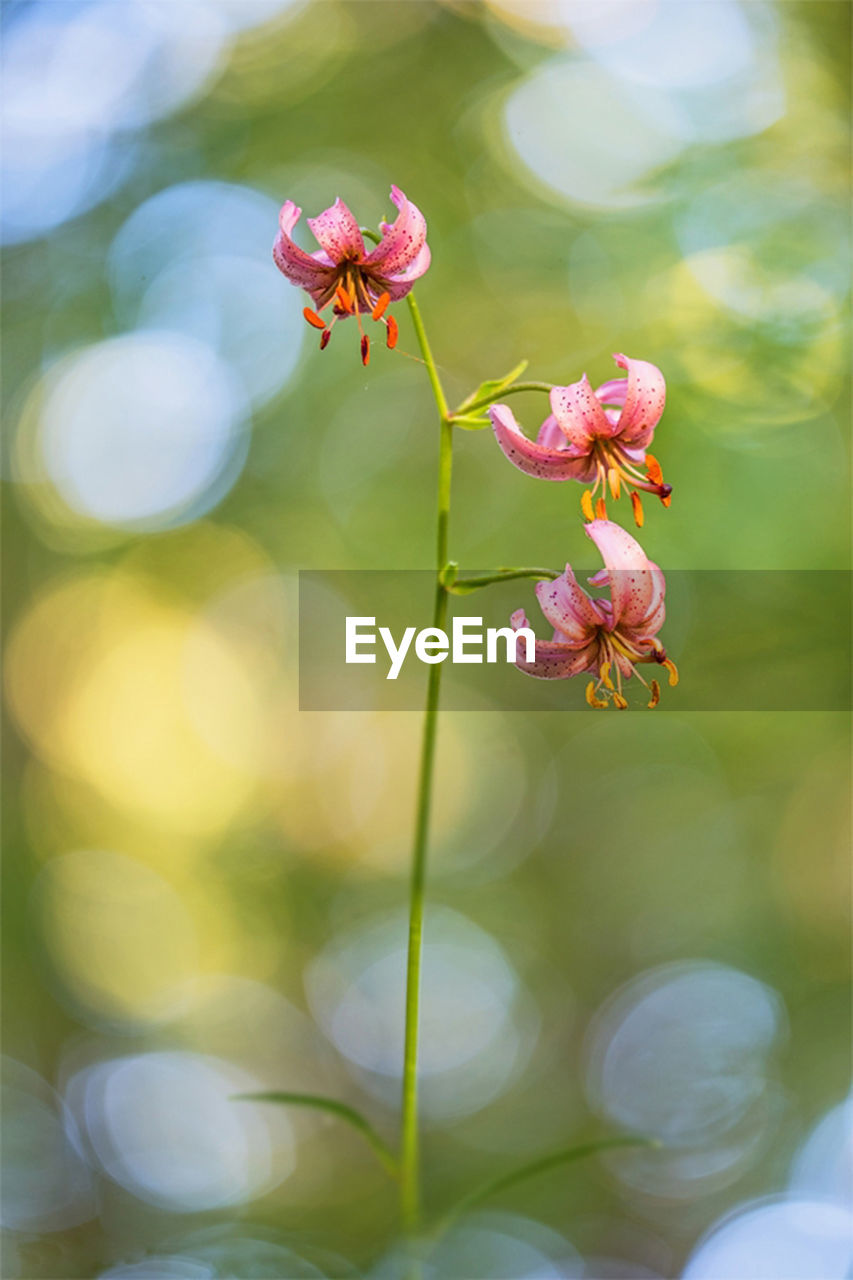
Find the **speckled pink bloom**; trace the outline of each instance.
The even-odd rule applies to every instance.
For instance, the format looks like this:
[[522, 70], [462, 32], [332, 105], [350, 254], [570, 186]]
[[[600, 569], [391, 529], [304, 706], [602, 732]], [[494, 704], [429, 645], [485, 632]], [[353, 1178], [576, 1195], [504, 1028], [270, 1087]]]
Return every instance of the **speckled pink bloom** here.
[[[569, 564], [557, 579], [537, 583], [536, 594], [545, 619], [555, 628], [551, 641], [536, 640], [535, 660], [528, 664], [519, 645], [515, 664], [525, 673], [544, 679], [563, 679], [587, 672], [595, 677], [586, 688], [587, 701], [594, 707], [605, 708], [612, 704], [623, 710], [628, 704], [622, 693], [623, 681], [634, 675], [650, 690], [650, 708], [658, 703], [660, 691], [656, 679], [647, 684], [637, 670], [638, 664], [655, 662], [668, 668], [670, 685], [677, 683], [678, 673], [657, 636], [665, 618], [665, 579], [662, 570], [647, 558], [637, 541], [616, 523], [598, 519], [584, 526], [603, 557], [605, 567], [589, 579], [591, 586], [610, 586], [610, 599], [590, 597], [577, 582]], [[522, 609], [511, 615], [514, 629], [530, 626]]]
[[[291, 201], [286, 201], [280, 212], [280, 229], [273, 248], [273, 260], [289, 281], [309, 292], [315, 307], [303, 310], [307, 322], [322, 330], [321, 349], [327, 345], [335, 320], [355, 315], [359, 329], [363, 364], [369, 361], [370, 341], [361, 324], [362, 314], [385, 324], [387, 346], [395, 347], [398, 327], [393, 316], [385, 313], [390, 304], [403, 298], [430, 266], [430, 251], [426, 241], [426, 221], [419, 210], [396, 185], [391, 187], [391, 199], [399, 212], [393, 224], [381, 222], [382, 240], [368, 254], [357, 221], [347, 206], [339, 197], [329, 209], [306, 221], [321, 248], [313, 253], [304, 252], [291, 237], [302, 210]], [[319, 314], [332, 303], [333, 316], [329, 326]]]
[[627, 379], [612, 379], [593, 390], [586, 376], [567, 386], [556, 386], [550, 391], [551, 414], [544, 420], [535, 442], [526, 437], [507, 404], [495, 404], [488, 410], [499, 445], [511, 462], [526, 474], [549, 480], [574, 480], [593, 487], [582, 495], [582, 508], [587, 519], [606, 518], [605, 494], [608, 487], [614, 500], [618, 499], [623, 485], [629, 489], [637, 527], [643, 526], [643, 511], [638, 489], [657, 495], [668, 507], [672, 487], [664, 482], [658, 461], [647, 451], [664, 409], [666, 392], [664, 376], [654, 364], [616, 353], [613, 360], [628, 373]]

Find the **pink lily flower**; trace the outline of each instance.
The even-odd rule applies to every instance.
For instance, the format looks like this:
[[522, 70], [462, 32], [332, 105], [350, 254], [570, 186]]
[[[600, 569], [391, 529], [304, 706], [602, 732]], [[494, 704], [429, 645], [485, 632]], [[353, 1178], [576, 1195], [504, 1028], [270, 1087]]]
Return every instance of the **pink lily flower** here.
[[526, 474], [549, 480], [576, 480], [593, 488], [585, 490], [580, 504], [587, 520], [606, 519], [605, 493], [608, 487], [614, 500], [618, 500], [623, 484], [630, 492], [636, 525], [643, 527], [643, 509], [638, 489], [657, 495], [666, 507], [670, 505], [672, 486], [664, 483], [660, 465], [647, 450], [665, 406], [665, 381], [660, 369], [648, 362], [614, 354], [616, 364], [627, 371], [628, 377], [609, 380], [593, 391], [585, 374], [577, 383], [553, 387], [550, 393], [551, 414], [544, 420], [535, 442], [526, 437], [508, 405], [496, 403], [488, 410], [499, 446], [512, 463]]
[[[391, 199], [399, 212], [393, 224], [381, 222], [382, 240], [368, 254], [357, 221], [347, 206], [341, 199], [307, 222], [321, 249], [309, 254], [295, 243], [291, 235], [303, 211], [288, 199], [280, 210], [280, 229], [273, 247], [274, 262], [290, 282], [308, 291], [315, 307], [306, 307], [303, 313], [308, 323], [322, 331], [321, 350], [328, 344], [335, 321], [355, 314], [361, 336], [362, 363], [369, 363], [370, 341], [361, 324], [363, 313], [386, 325], [386, 344], [390, 349], [396, 345], [398, 330], [395, 318], [386, 314], [389, 304], [402, 299], [430, 266], [430, 251], [426, 241], [426, 221], [418, 209], [397, 186], [391, 186]], [[329, 325], [319, 314], [331, 303], [334, 317]]]
[[[534, 662], [525, 661], [523, 646], [519, 645], [515, 664], [527, 674], [544, 679], [562, 679], [589, 672], [596, 678], [588, 683], [585, 696], [592, 707], [607, 708], [611, 703], [622, 710], [628, 705], [622, 691], [624, 681], [635, 675], [650, 690], [649, 708], [657, 705], [661, 693], [657, 679], [646, 682], [637, 669], [638, 664], [655, 662], [668, 669], [670, 686], [678, 682], [678, 671], [656, 636], [665, 620], [665, 579], [662, 570], [648, 558], [634, 538], [614, 522], [597, 519], [583, 526], [604, 559], [604, 568], [589, 579], [590, 585], [610, 587], [610, 599], [593, 598], [580, 587], [569, 564], [557, 579], [538, 582], [535, 589], [542, 612], [554, 629], [551, 641], [537, 640]], [[523, 610], [516, 611], [510, 619], [514, 630], [530, 625]]]

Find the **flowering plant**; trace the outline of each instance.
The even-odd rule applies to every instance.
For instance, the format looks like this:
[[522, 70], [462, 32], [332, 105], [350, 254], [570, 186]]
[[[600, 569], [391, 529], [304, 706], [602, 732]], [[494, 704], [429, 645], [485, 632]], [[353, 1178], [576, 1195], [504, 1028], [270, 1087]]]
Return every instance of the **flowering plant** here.
[[[643, 678], [638, 667], [652, 663], [668, 671], [670, 685], [677, 683], [677, 671], [658, 636], [665, 619], [665, 576], [632, 535], [607, 517], [607, 493], [615, 504], [628, 491], [637, 528], [643, 525], [642, 493], [654, 495], [669, 507], [672, 490], [649, 448], [665, 406], [665, 377], [653, 363], [619, 354], [613, 358], [628, 376], [609, 380], [594, 390], [585, 375], [568, 385], [520, 381], [526, 361], [504, 377], [484, 382], [454, 409], [449, 406], [412, 287], [431, 265], [425, 217], [397, 186], [391, 186], [391, 199], [398, 211], [393, 223], [381, 222], [379, 234], [363, 229], [341, 199], [307, 222], [320, 248], [309, 254], [291, 238], [302, 211], [290, 200], [283, 205], [272, 257], [286, 278], [310, 296], [304, 319], [321, 332], [320, 347], [326, 349], [335, 323], [352, 320], [358, 332], [362, 363], [369, 364], [371, 347], [367, 321], [384, 325], [388, 349], [397, 346], [398, 324], [389, 307], [405, 298], [438, 411], [439, 429], [438, 500], [434, 628], [443, 629], [450, 597], [513, 579], [534, 578], [539, 607], [553, 630], [551, 639], [536, 640], [533, 659], [517, 644], [515, 662], [520, 671], [536, 678], [565, 679], [587, 674], [586, 701], [595, 709], [627, 709], [626, 685], [634, 677], [645, 686], [649, 708], [660, 701], [660, 683]], [[562, 572], [529, 568], [501, 569], [483, 577], [463, 576], [447, 557], [454, 431], [490, 426], [504, 455], [526, 475], [551, 481], [575, 480], [586, 486], [580, 502], [585, 532], [600, 552], [605, 566], [588, 581], [609, 591], [606, 597], [591, 596], [580, 586], [569, 564]], [[467, 1195], [431, 1232], [425, 1231], [421, 1192], [418, 1104], [419, 1007], [426, 872], [442, 665], [431, 665], [427, 689], [412, 856], [400, 1145], [398, 1154], [359, 1112], [334, 1098], [286, 1092], [246, 1095], [256, 1100], [319, 1108], [356, 1127], [399, 1186], [401, 1223], [416, 1275], [422, 1254], [454, 1218], [494, 1194], [546, 1170], [615, 1146], [648, 1145], [648, 1139], [632, 1134], [609, 1136], [554, 1152], [502, 1174]], [[504, 399], [522, 392], [547, 392], [551, 407], [534, 440], [527, 438]], [[530, 628], [523, 608], [511, 616], [514, 629]]]

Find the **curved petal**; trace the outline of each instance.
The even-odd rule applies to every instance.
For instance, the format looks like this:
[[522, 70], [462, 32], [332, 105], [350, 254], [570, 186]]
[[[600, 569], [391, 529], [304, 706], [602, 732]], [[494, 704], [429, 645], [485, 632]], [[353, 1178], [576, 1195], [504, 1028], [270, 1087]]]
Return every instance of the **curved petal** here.
[[570, 566], [566, 565], [565, 572], [556, 579], [537, 582], [535, 590], [542, 613], [552, 626], [566, 637], [566, 642], [576, 648], [589, 642], [600, 624], [601, 620], [591, 599], [578, 584]]
[[378, 269], [384, 276], [396, 276], [405, 271], [414, 263], [426, 241], [427, 222], [419, 210], [397, 186], [391, 186], [391, 199], [400, 212], [392, 225], [382, 223], [383, 238], [365, 260], [366, 266]]
[[[639, 626], [655, 606], [665, 585], [662, 572], [648, 560], [642, 548], [631, 535], [616, 523], [604, 520], [596, 520], [583, 526], [586, 534], [594, 541], [605, 563], [610, 589], [613, 613], [612, 624], [614, 629]], [[595, 575], [598, 585], [603, 581], [601, 573]]]
[[595, 389], [595, 397], [603, 404], [622, 407], [625, 403], [628, 381], [624, 378], [616, 378], [605, 382]]
[[347, 205], [338, 197], [333, 205], [314, 218], [308, 218], [307, 223], [322, 249], [336, 265], [345, 259], [360, 260], [364, 257], [365, 247], [357, 221]]
[[528, 663], [524, 656], [524, 646], [519, 644], [515, 664], [523, 672], [536, 678], [545, 679], [561, 679], [570, 678], [585, 671], [596, 671], [595, 662], [598, 652], [598, 642], [592, 642], [580, 650], [572, 649], [558, 642], [536, 639], [535, 661]]
[[657, 635], [665, 620], [666, 613], [665, 606], [665, 597], [666, 585], [664, 573], [657, 565], [650, 561], [649, 570], [653, 586], [652, 596], [644, 616], [638, 624], [625, 628], [627, 635], [636, 643], [642, 644]]
[[558, 481], [573, 479], [583, 480], [588, 463], [585, 457], [576, 458], [566, 449], [553, 449], [531, 440], [523, 434], [520, 426], [508, 406], [497, 404], [489, 407], [488, 411], [498, 443], [506, 456], [515, 466], [526, 474], [547, 480]]
[[565, 451], [569, 447], [567, 439], [559, 426], [555, 417], [552, 413], [543, 422], [537, 435], [537, 443], [547, 448]]
[[295, 244], [291, 237], [291, 233], [302, 212], [300, 207], [287, 200], [281, 209], [279, 217], [280, 230], [273, 247], [273, 257], [277, 266], [290, 282], [311, 292], [321, 291], [331, 285], [334, 280], [336, 272], [335, 268], [322, 263]]
[[570, 443], [557, 422], [556, 418], [551, 413], [544, 421], [537, 435], [536, 442], [548, 448], [556, 450], [584, 462], [583, 469], [579, 466], [573, 477], [583, 483], [590, 483], [595, 479], [597, 468], [594, 456], [585, 448]]
[[624, 406], [619, 422], [619, 432], [622, 443], [645, 447], [650, 443], [665, 406], [666, 390], [664, 377], [659, 368], [649, 362], [630, 358], [617, 352], [613, 357], [617, 364], [628, 372]]
[[608, 437], [614, 435], [615, 427], [608, 419], [600, 401], [596, 397], [587, 378], [585, 374], [580, 380], [567, 386], [554, 386], [550, 393], [551, 409], [566, 437], [577, 446], [588, 449], [594, 437]]
[[431, 253], [428, 245], [424, 244], [414, 260], [407, 269], [391, 277], [386, 277], [380, 272], [371, 272], [368, 278], [372, 277], [377, 283], [377, 292], [388, 291], [392, 302], [398, 301], [409, 293], [414, 284], [429, 268], [431, 261]]

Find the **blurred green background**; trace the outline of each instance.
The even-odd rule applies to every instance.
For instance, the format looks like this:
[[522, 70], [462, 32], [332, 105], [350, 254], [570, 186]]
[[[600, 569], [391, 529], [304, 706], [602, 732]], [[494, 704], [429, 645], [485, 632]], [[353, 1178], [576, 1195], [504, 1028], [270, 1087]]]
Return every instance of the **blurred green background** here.
[[[644, 548], [669, 569], [847, 569], [846, 330], [850, 7], [845, 3], [491, 0], [487, 3], [247, 0], [8, 0], [4, 5], [4, 299], [7, 801], [5, 818], [4, 1277], [396, 1276], [394, 1191], [355, 1134], [315, 1117], [230, 1102], [235, 1090], [256, 1086], [327, 1091], [365, 1109], [391, 1141], [396, 1136], [405, 898], [419, 715], [297, 711], [296, 570], [430, 567], [437, 429], [404, 306], [398, 351], [377, 349], [366, 372], [346, 325], [322, 355], [270, 253], [279, 203], [290, 197], [312, 215], [341, 195], [367, 226], [388, 215], [393, 181], [426, 213], [434, 264], [416, 291], [451, 396], [528, 358], [529, 376], [559, 382], [612, 377], [614, 350], [656, 362], [667, 374], [668, 406], [654, 446], [675, 491], [670, 511], [647, 504]], [[432, 1262], [435, 1277], [756, 1277], [841, 1280], [850, 1264], [848, 713], [834, 712], [591, 714], [451, 713], [442, 720], [424, 1014], [425, 1193], [434, 1212], [498, 1169], [591, 1133], [633, 1129], [663, 1138], [660, 1152], [615, 1156], [533, 1181], [457, 1227]], [[487, 433], [459, 433], [450, 546], [461, 565], [559, 564], [584, 554], [576, 485], [540, 485], [512, 469]], [[778, 634], [746, 599], [735, 643], [772, 650]], [[541, 396], [513, 402], [531, 434], [543, 416]]]

